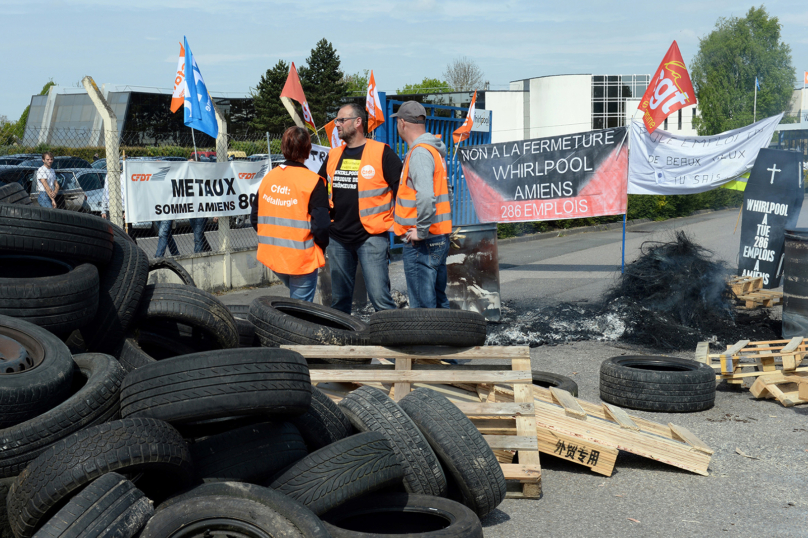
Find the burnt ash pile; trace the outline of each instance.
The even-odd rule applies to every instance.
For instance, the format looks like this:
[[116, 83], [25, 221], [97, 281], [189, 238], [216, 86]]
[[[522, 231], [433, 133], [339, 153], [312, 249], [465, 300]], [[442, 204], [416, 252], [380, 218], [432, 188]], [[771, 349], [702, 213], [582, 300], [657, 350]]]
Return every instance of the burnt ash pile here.
[[532, 347], [585, 340], [622, 341], [668, 351], [693, 350], [699, 341], [709, 341], [716, 349], [742, 339], [767, 340], [780, 338], [779, 321], [771, 319], [768, 310], [763, 309], [747, 312], [735, 312], [733, 294], [726, 282], [729, 271], [725, 264], [712, 259], [712, 252], [696, 244], [684, 232], [677, 232], [674, 242], [646, 242], [641, 248], [641, 256], [629, 266], [598, 304], [574, 304], [564, 303], [536, 310], [516, 311], [506, 308], [501, 323], [489, 324], [488, 345], [528, 345]]

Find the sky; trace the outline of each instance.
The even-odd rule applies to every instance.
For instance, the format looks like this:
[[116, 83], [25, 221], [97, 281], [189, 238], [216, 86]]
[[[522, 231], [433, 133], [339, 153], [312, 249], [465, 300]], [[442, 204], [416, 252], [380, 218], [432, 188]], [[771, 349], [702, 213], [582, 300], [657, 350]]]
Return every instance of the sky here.
[[[130, 0], [0, 0], [0, 74], [0, 115], [15, 120], [50, 78], [60, 86], [76, 86], [88, 74], [100, 85], [106, 83], [171, 89], [181, 40], [186, 36], [212, 95], [246, 96], [264, 72], [281, 59], [301, 65], [319, 39], [326, 38], [337, 50], [346, 74], [372, 69], [379, 89], [389, 93], [425, 77], [439, 78], [453, 59], [463, 56], [473, 59], [483, 71], [491, 89], [507, 89], [509, 81], [555, 74], [653, 74], [673, 40], [677, 41], [687, 66], [698, 51], [699, 40], [713, 30], [719, 17], [743, 16], [755, 4], [724, 1], [616, 2], [584, 1], [551, 2], [454, 0], [360, 1], [327, 2], [254, 0]], [[797, 86], [808, 67], [808, 1], [770, 1], [764, 7], [782, 23], [782, 40], [791, 46]]]

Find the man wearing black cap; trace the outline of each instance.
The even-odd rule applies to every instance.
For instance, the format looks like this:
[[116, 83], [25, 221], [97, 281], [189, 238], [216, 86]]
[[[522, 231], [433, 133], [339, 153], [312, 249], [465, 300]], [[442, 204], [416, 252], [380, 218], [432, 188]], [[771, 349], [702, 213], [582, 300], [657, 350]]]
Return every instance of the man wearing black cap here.
[[447, 283], [446, 260], [449, 248], [449, 236], [452, 230], [451, 209], [445, 160], [446, 147], [440, 139], [425, 131], [426, 110], [420, 103], [413, 101], [403, 103], [395, 115], [398, 133], [410, 148], [404, 164], [396, 200], [394, 231], [404, 241], [403, 258], [410, 308], [449, 308], [449, 302], [445, 292]]

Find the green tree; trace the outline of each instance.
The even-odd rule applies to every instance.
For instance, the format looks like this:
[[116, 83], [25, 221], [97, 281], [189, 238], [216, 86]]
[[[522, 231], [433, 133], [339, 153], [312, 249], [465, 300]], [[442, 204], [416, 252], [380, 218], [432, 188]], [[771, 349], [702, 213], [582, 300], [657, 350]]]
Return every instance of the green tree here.
[[780, 40], [781, 25], [776, 17], [770, 17], [763, 6], [756, 8], [752, 7], [744, 17], [718, 18], [715, 30], [701, 40], [699, 50], [691, 66], [691, 76], [699, 106], [700, 114], [693, 122], [700, 135], [708, 135], [748, 125], [753, 121], [755, 78], [759, 78], [760, 86], [757, 96], [757, 119], [765, 118], [787, 110], [792, 96], [795, 72], [791, 62], [791, 51], [789, 46]]
[[262, 75], [257, 87], [251, 90], [255, 111], [255, 117], [250, 123], [250, 127], [260, 132], [269, 132], [275, 134], [282, 133], [288, 126], [293, 126], [294, 122], [287, 112], [280, 99], [280, 94], [287, 78], [290, 65], [280, 59], [277, 64]]
[[446, 81], [434, 78], [425, 77], [422, 82], [413, 84], [407, 84], [396, 92], [399, 94], [436, 93], [442, 93], [455, 91]]
[[347, 86], [344, 80], [344, 74], [340, 68], [340, 59], [331, 43], [324, 38], [315, 45], [306, 61], [306, 65], [300, 67], [298, 71], [303, 88], [316, 126], [320, 128], [336, 115], [344, 99], [347, 95]]
[[346, 86], [346, 92], [349, 97], [356, 97], [365, 95], [367, 91], [370, 73], [370, 70], [366, 69], [361, 72], [345, 75], [343, 81]]

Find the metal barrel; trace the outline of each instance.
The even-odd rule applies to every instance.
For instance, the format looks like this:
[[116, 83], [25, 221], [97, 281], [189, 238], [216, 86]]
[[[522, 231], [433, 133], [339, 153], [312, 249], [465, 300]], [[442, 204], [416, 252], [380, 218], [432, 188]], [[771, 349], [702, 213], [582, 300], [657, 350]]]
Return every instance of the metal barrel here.
[[783, 295], [782, 333], [783, 338], [792, 338], [796, 336], [808, 336], [808, 228], [800, 228], [785, 231]]

